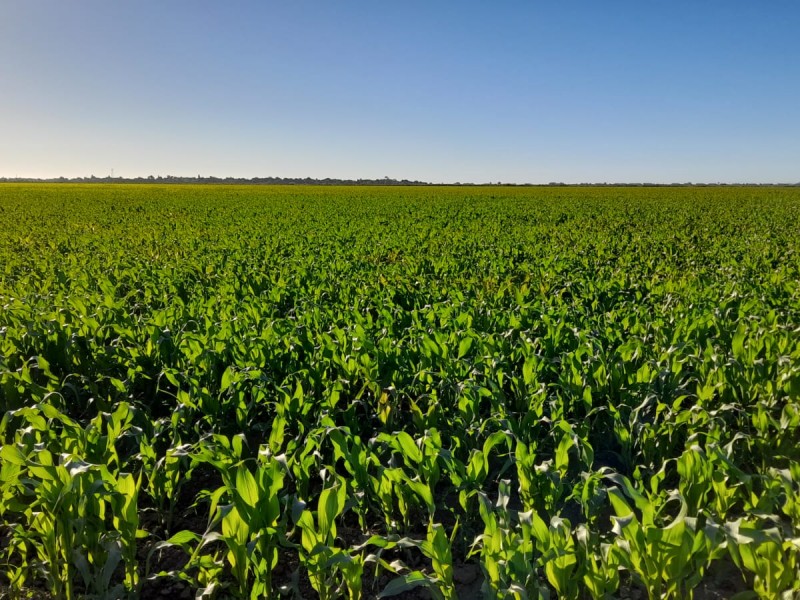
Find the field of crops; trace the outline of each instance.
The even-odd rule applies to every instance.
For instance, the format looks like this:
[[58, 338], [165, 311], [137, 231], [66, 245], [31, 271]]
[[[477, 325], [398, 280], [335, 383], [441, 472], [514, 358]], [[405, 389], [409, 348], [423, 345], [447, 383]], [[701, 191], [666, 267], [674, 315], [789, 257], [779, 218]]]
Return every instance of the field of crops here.
[[105, 598], [362, 598], [397, 595], [435, 598], [689, 598], [793, 598], [800, 594], [800, 188], [371, 188], [5, 184], [0, 196], [0, 597]]

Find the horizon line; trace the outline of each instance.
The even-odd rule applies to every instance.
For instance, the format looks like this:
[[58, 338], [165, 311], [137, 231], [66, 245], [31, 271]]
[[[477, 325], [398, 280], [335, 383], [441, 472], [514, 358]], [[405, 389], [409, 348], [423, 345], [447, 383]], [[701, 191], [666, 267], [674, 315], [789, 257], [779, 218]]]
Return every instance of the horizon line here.
[[389, 186], [457, 186], [473, 187], [482, 186], [509, 187], [585, 187], [589, 186], [608, 187], [618, 186], [623, 187], [722, 187], [726, 186], [737, 187], [759, 186], [770, 187], [800, 187], [800, 182], [727, 182], [722, 181], [704, 182], [651, 182], [647, 181], [589, 182], [574, 182], [552, 181], [547, 183], [490, 181], [484, 182], [437, 182], [386, 177], [380, 178], [302, 177], [258, 176], [251, 177], [217, 176], [186, 176], [169, 174], [165, 176], [155, 175], [125, 177], [108, 175], [104, 177], [86, 176], [67, 177], [63, 176], [49, 177], [16, 177], [0, 176], [0, 183], [168, 183], [175, 184], [220, 184], [263, 185], [275, 184], [280, 185], [366, 185]]

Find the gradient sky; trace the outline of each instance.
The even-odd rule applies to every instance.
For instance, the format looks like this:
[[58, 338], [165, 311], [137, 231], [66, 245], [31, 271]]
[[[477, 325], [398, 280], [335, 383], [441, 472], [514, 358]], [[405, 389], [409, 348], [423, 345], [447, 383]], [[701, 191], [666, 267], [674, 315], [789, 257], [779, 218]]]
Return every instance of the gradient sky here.
[[108, 176], [182, 175], [382, 178], [483, 182], [800, 182], [800, 4], [797, 0], [589, 1], [302, 1], [0, 0], [0, 177]]

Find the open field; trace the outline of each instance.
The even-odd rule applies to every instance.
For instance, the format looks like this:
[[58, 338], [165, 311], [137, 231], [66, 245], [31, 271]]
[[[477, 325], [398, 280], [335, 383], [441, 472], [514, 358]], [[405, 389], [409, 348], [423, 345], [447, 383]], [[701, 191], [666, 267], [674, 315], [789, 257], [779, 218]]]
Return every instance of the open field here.
[[422, 587], [434, 598], [544, 598], [656, 598], [723, 597], [750, 590], [753, 598], [790, 598], [800, 593], [800, 188], [368, 188], [5, 184], [0, 196], [0, 591], [24, 598], [27, 590], [57, 598], [196, 597], [269, 598], [284, 594], [354, 599]]

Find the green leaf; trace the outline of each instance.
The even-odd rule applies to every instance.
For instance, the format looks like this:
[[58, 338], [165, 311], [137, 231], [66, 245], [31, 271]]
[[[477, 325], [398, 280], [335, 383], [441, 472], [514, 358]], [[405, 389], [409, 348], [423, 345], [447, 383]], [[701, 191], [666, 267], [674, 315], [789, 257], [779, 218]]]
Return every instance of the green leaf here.
[[737, 330], [733, 337], [732, 342], [732, 351], [735, 358], [739, 359], [743, 358], [744, 350], [744, 343], [746, 335], [746, 329], [741, 325]]
[[319, 500], [319, 506], [317, 519], [318, 521], [320, 532], [323, 536], [331, 535], [335, 537], [335, 519], [340, 514], [344, 507], [344, 497], [340, 492], [343, 488], [343, 483], [338, 483], [333, 487], [328, 488], [322, 491]]
[[404, 455], [405, 456], [415, 463], [421, 462], [422, 458], [422, 454], [412, 437], [408, 433], [401, 431], [395, 434], [395, 439], [401, 448]]
[[537, 364], [537, 360], [535, 356], [529, 356], [525, 361], [523, 365], [523, 380], [526, 386], [532, 385], [536, 382], [535, 371]]
[[562, 438], [557, 448], [555, 455], [555, 467], [559, 470], [567, 469], [569, 465], [569, 450], [573, 447], [574, 443], [573, 437], [569, 434], [565, 434]]
[[9, 463], [24, 466], [27, 460], [24, 454], [20, 451], [18, 447], [13, 445], [4, 445], [0, 451], [0, 458]]
[[[165, 369], [163, 373], [166, 378], [169, 382], [171, 384], [176, 388], [180, 388], [180, 383], [173, 372], [169, 369]], [[125, 391], [124, 386], [120, 391]]]
[[534, 536], [543, 547], [547, 547], [549, 545], [550, 535], [550, 531], [547, 525], [535, 510], [525, 514], [529, 516]]
[[618, 517], [625, 518], [634, 515], [632, 510], [626, 501], [620, 489], [616, 487], [612, 487], [608, 489], [608, 497]]
[[244, 465], [238, 465], [236, 477], [236, 491], [245, 503], [252, 508], [255, 508], [259, 499], [259, 494], [257, 485], [254, 477]]
[[433, 513], [435, 509], [435, 502], [431, 491], [428, 485], [416, 480], [406, 480], [404, 484], [409, 487], [424, 501], [429, 512]]
[[460, 359], [467, 355], [471, 348], [474, 342], [473, 338], [469, 337], [465, 337], [459, 344], [458, 351], [458, 358]]
[[128, 473], [120, 473], [117, 480], [116, 486], [116, 490], [128, 498], [133, 497], [136, 493], [136, 483], [132, 474]]
[[377, 598], [383, 598], [397, 595], [411, 590], [421, 586], [431, 587], [431, 580], [424, 574], [419, 571], [414, 571], [408, 574], [403, 575], [390, 581], [384, 589], [378, 594]]
[[183, 546], [185, 544], [193, 542], [199, 542], [201, 538], [198, 534], [188, 530], [183, 530], [178, 532], [169, 538], [165, 543], [168, 544]]
[[221, 379], [221, 391], [225, 391], [229, 389], [233, 383], [234, 379], [234, 373], [233, 369], [229, 365], [224, 372]]

